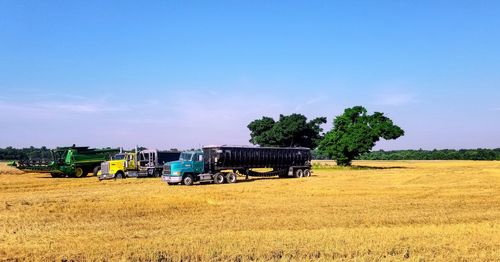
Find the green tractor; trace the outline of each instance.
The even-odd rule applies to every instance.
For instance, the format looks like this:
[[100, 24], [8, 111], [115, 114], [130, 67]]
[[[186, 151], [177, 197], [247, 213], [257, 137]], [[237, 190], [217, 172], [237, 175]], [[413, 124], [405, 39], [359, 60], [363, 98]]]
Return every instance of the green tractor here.
[[51, 151], [52, 155], [51, 161], [45, 160], [22, 160], [16, 163], [16, 166], [23, 171], [49, 173], [53, 177], [84, 177], [91, 173], [95, 175], [99, 172], [101, 162], [107, 161], [114, 155], [120, 151], [119, 149], [92, 149], [88, 147], [77, 147], [74, 145], [71, 147], [59, 147]]

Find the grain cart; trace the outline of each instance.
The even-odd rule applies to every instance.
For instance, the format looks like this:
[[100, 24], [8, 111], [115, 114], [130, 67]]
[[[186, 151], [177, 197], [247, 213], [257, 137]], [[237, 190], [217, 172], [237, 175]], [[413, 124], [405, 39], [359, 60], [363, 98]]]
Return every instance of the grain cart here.
[[[216, 146], [206, 146], [202, 150], [194, 151], [189, 151], [181, 153], [179, 161], [170, 162], [165, 165], [163, 171], [162, 180], [171, 185], [181, 183], [185, 185], [191, 185], [195, 182], [212, 182], [217, 184], [226, 183], [235, 183], [237, 179], [237, 174], [248, 176], [278, 176], [283, 178], [288, 177], [309, 177], [311, 174], [311, 153], [309, 148], [290, 148], [256, 147]], [[271, 170], [266, 172], [256, 172], [251, 169], [257, 169], [264, 168]]]
[[181, 152], [169, 151], [147, 150], [143, 150], [139, 152], [128, 152], [115, 155], [112, 160], [101, 163], [101, 175], [99, 176], [99, 180], [112, 179], [119, 179], [127, 177], [158, 177], [161, 175], [164, 164], [170, 161], [178, 160]]

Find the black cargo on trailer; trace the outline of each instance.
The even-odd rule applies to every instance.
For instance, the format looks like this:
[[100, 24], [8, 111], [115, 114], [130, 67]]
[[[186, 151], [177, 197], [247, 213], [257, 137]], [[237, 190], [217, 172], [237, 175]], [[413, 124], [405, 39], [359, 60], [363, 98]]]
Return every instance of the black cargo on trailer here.
[[162, 166], [166, 163], [169, 162], [178, 160], [181, 152], [173, 151], [157, 151], [158, 159], [158, 164]]
[[252, 168], [266, 168], [281, 169], [296, 166], [305, 167], [310, 166], [311, 156], [310, 148], [287, 148], [265, 147], [245, 147], [223, 146], [215, 146], [213, 147], [204, 147], [203, 149], [206, 172], [215, 172], [228, 169], [240, 171]]

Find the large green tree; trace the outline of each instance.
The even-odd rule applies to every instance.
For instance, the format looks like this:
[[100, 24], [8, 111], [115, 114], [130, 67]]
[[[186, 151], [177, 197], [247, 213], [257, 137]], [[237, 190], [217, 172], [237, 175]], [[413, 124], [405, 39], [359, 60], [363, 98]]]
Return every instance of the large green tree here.
[[318, 148], [320, 153], [336, 160], [338, 165], [346, 166], [351, 164], [354, 159], [362, 154], [369, 152], [374, 146], [376, 142], [382, 138], [387, 140], [396, 139], [404, 135], [404, 130], [394, 124], [392, 120], [382, 114], [384, 113], [376, 112], [371, 115], [367, 114], [367, 110], [361, 106], [355, 106], [357, 107], [347, 108], [342, 115], [337, 116], [334, 121], [332, 130], [326, 133]]
[[251, 132], [251, 136], [250, 143], [262, 146], [293, 147], [302, 146], [300, 147], [316, 148], [322, 138], [323, 129], [319, 125], [326, 123], [326, 117], [319, 117], [307, 122], [307, 118], [303, 115], [299, 114], [292, 114], [287, 116], [281, 114], [278, 121], [276, 121], [270, 117], [265, 117], [252, 121], [248, 126]]

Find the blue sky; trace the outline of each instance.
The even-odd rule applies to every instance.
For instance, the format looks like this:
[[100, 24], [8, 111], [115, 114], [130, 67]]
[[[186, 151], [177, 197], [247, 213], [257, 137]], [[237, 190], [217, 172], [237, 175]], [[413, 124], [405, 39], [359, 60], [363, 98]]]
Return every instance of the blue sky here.
[[370, 112], [383, 111], [406, 131], [406, 136], [395, 141], [382, 141], [376, 146], [383, 149], [500, 147], [500, 1], [10, 1], [0, 0], [0, 146], [61, 146], [75, 143], [80, 145], [132, 147], [137, 144], [153, 148], [189, 148], [207, 144], [248, 144], [249, 133], [245, 125], [262, 115], [277, 117], [281, 114], [302, 113], [309, 117], [326, 116], [329, 121], [323, 128], [330, 130], [333, 118], [347, 107], [363, 104]]

